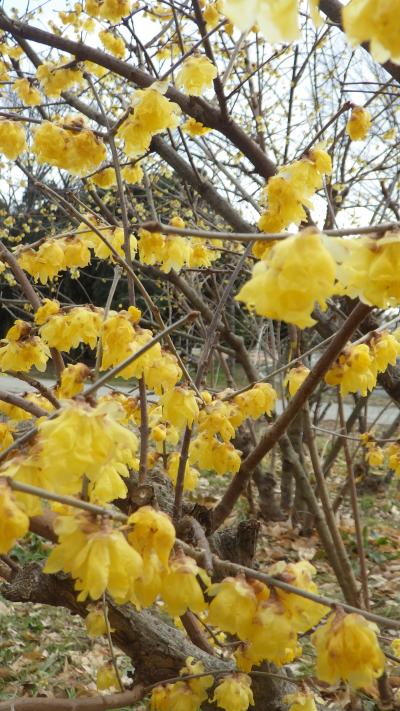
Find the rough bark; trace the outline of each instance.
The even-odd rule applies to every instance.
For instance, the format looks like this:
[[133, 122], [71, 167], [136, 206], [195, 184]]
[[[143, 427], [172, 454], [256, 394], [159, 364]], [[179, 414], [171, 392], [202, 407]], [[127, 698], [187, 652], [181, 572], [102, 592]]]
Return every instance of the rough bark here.
[[[167, 680], [178, 675], [188, 656], [192, 656], [203, 663], [206, 671], [215, 672], [232, 669], [232, 663], [205, 652], [198, 648], [181, 632], [166, 622], [154, 610], [143, 610], [139, 613], [132, 605], [116, 605], [112, 599], [108, 599], [110, 626], [115, 629], [112, 634], [113, 642], [129, 656], [135, 669], [134, 682], [147, 685]], [[32, 563], [19, 570], [12, 581], [3, 584], [0, 590], [5, 599], [15, 602], [30, 602], [63, 607], [84, 618], [87, 613], [86, 603], [76, 601], [72, 580], [64, 574], [48, 575], [43, 574], [40, 563]], [[287, 683], [267, 676], [259, 676], [254, 682], [255, 707], [260, 711], [267, 708], [273, 711], [281, 711], [284, 707], [283, 696], [294, 688], [289, 679]]]

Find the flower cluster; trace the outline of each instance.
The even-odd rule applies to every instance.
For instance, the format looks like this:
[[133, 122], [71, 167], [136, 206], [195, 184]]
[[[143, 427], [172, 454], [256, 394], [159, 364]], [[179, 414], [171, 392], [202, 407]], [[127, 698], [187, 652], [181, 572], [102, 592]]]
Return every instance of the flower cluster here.
[[0, 119], [0, 152], [4, 154], [9, 160], [15, 160], [27, 147], [25, 133], [22, 123], [4, 119]]
[[90, 129], [86, 128], [82, 119], [79, 117], [63, 123], [69, 128], [65, 128], [45, 120], [34, 133], [34, 138], [32, 149], [40, 163], [46, 163], [66, 170], [74, 175], [82, 175], [94, 171], [106, 157], [106, 149], [104, 144]]
[[382, 308], [400, 305], [400, 283], [398, 277], [397, 265], [400, 257], [400, 232], [387, 232], [382, 238], [376, 239], [364, 236], [357, 239], [347, 240], [342, 239], [338, 245], [341, 251], [338, 256], [340, 262], [338, 266], [337, 275], [339, 284], [335, 292], [347, 295], [353, 298], [359, 297], [364, 303]]
[[275, 243], [262, 260], [255, 265], [252, 278], [245, 284], [235, 298], [242, 301], [259, 315], [292, 323], [302, 328], [312, 326], [316, 321], [311, 317], [316, 301], [323, 310], [326, 310], [326, 300], [334, 291], [336, 264], [325, 245], [322, 236], [311, 227], [296, 235]]
[[7, 371], [11, 370], [24, 372], [28, 372], [33, 367], [42, 372], [46, 370], [47, 362], [50, 356], [50, 351], [47, 344], [38, 336], [34, 334], [32, 328], [29, 323], [21, 320], [17, 320], [12, 327], [8, 330], [4, 339], [0, 341], [0, 371]]
[[187, 94], [194, 96], [200, 96], [208, 89], [212, 88], [212, 83], [217, 75], [217, 69], [213, 63], [205, 56], [200, 56], [195, 54], [190, 56], [184, 61], [180, 70], [176, 78], [176, 84], [178, 88], [182, 88]]
[[135, 157], [146, 152], [149, 148], [152, 137], [168, 129], [173, 129], [177, 127], [179, 121], [180, 109], [178, 105], [170, 101], [155, 88], [150, 88], [143, 90], [137, 90], [133, 95], [131, 112], [119, 128], [117, 134], [124, 142], [124, 151], [128, 157]]
[[361, 435], [360, 439], [366, 451], [366, 460], [370, 466], [381, 466], [384, 461], [384, 451], [377, 443], [374, 438], [371, 434], [367, 432]]
[[20, 266], [37, 281], [43, 284], [53, 280], [62, 271], [69, 269], [73, 269], [86, 267], [90, 263], [91, 257], [89, 249], [83, 238], [78, 235], [57, 239], [48, 239], [40, 244], [36, 250], [31, 248], [19, 250], [17, 252], [17, 258]]
[[[210, 249], [222, 246], [219, 240], [208, 241], [197, 238], [190, 239], [174, 234], [166, 235], [156, 232], [150, 232], [144, 229], [139, 230], [139, 255], [141, 263], [153, 265], [159, 263], [162, 271], [167, 273], [172, 269], [178, 272], [185, 266], [198, 268], [210, 266], [220, 255], [217, 249]], [[172, 218], [171, 223], [177, 227], [184, 227], [184, 222], [178, 218]]]
[[346, 132], [353, 141], [359, 140], [363, 140], [367, 137], [371, 124], [371, 115], [367, 110], [360, 106], [353, 106], [351, 116], [346, 126]]
[[62, 92], [66, 91], [76, 84], [83, 85], [83, 75], [80, 69], [76, 66], [65, 66], [61, 63], [55, 65], [52, 61], [39, 65], [36, 72], [36, 77], [39, 81], [43, 92], [50, 98], [59, 98]]
[[385, 664], [385, 657], [379, 646], [376, 635], [377, 627], [359, 615], [355, 613], [345, 615], [341, 610], [330, 615], [326, 623], [313, 634], [312, 638], [317, 654], [317, 674], [320, 679], [330, 684], [336, 683], [341, 679], [345, 680], [354, 688], [369, 687], [383, 672]]
[[109, 21], [110, 23], [115, 24], [119, 22], [123, 18], [130, 14], [132, 4], [131, 0], [86, 0], [85, 7], [86, 12], [93, 17]]
[[58, 302], [46, 300], [44, 306], [36, 312], [35, 320], [40, 327], [40, 336], [49, 346], [68, 353], [72, 348], [76, 348], [80, 343], [84, 343], [94, 349], [102, 327], [102, 310], [94, 307], [78, 306], [62, 311]]
[[345, 348], [325, 375], [325, 382], [329, 385], [339, 385], [342, 395], [359, 391], [364, 396], [375, 387], [378, 374], [385, 371], [389, 364], [394, 365], [400, 352], [400, 346], [394, 335], [384, 331], [373, 335], [368, 343], [350, 345]]
[[125, 56], [126, 50], [124, 41], [121, 37], [117, 37], [114, 33], [109, 31], [101, 30], [99, 33], [99, 37], [103, 45], [108, 51], [119, 59], [123, 59]]
[[[281, 168], [276, 175], [269, 179], [264, 193], [268, 203], [268, 209], [261, 217], [259, 221], [259, 227], [261, 231], [274, 233], [279, 232], [292, 223], [297, 224], [306, 219], [305, 207], [312, 208], [310, 199], [323, 184], [323, 175], [331, 175], [332, 169], [331, 158], [327, 152], [320, 147], [316, 147], [301, 159]], [[259, 252], [256, 256], [263, 256]]]
[[[242, 642], [235, 655], [238, 668], [244, 671], [250, 671], [252, 666], [266, 660], [279, 666], [293, 660], [301, 651], [297, 639], [298, 633], [307, 631], [320, 621], [327, 612], [327, 608], [304, 598], [277, 589], [271, 592], [262, 582], [247, 580], [241, 575], [234, 578], [226, 578], [221, 582], [211, 586], [208, 593], [214, 597], [209, 608], [208, 619], [211, 624], [229, 633], [237, 636]], [[317, 588], [312, 578], [316, 570], [306, 560], [295, 564], [279, 563], [271, 572], [301, 589], [316, 592]]]
[[203, 675], [196, 678], [194, 678], [157, 686], [152, 690], [150, 706], [151, 711], [167, 711], [178, 708], [184, 711], [197, 711], [203, 702], [207, 700], [207, 689], [213, 685], [213, 677], [209, 675], [204, 674], [204, 667], [201, 662], [197, 662], [190, 656], [186, 661], [186, 666], [181, 669], [180, 676]]
[[396, 63], [400, 63], [400, 19], [398, 2], [393, 3], [386, 0], [352, 0], [344, 7], [342, 13], [344, 29], [350, 41], [354, 44], [360, 44], [368, 41], [372, 56], [379, 62], [383, 63], [390, 59]]
[[16, 93], [19, 98], [25, 106], [35, 106], [40, 105], [41, 101], [41, 95], [38, 89], [34, 87], [32, 83], [29, 79], [25, 78], [20, 78], [15, 81], [13, 85], [13, 89]]

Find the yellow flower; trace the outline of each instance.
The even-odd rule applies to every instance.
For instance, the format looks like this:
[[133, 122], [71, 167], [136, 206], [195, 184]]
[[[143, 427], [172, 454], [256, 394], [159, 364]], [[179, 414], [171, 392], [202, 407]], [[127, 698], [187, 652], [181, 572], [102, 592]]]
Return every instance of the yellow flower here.
[[389, 467], [394, 471], [397, 476], [400, 476], [400, 443], [391, 443], [388, 448], [389, 460]]
[[126, 51], [125, 44], [124, 40], [120, 37], [116, 37], [114, 33], [109, 31], [101, 30], [99, 33], [99, 37], [104, 47], [112, 54], [118, 58], [123, 59], [125, 56]]
[[163, 417], [167, 420], [174, 426], [181, 430], [188, 426], [190, 428], [197, 419], [199, 414], [199, 410], [195, 394], [189, 389], [182, 387], [175, 387], [167, 392], [161, 397], [161, 401], [163, 408]]
[[221, 437], [225, 442], [231, 440], [235, 435], [235, 430], [229, 419], [231, 408], [230, 404], [219, 400], [216, 400], [200, 411], [198, 422], [198, 428], [200, 433], [204, 433], [211, 436], [219, 433]]
[[265, 260], [256, 264], [253, 271], [253, 276], [243, 287], [235, 299], [244, 303], [259, 315], [278, 320], [283, 320], [303, 328], [313, 325], [316, 321], [311, 317], [316, 301], [325, 311], [327, 298], [333, 294], [336, 269], [336, 264], [326, 248], [320, 235], [311, 228], [275, 244]]
[[[138, 446], [137, 436], [118, 421], [123, 417], [123, 410], [116, 402], [112, 406], [104, 402], [92, 408], [82, 402], [70, 402], [64, 405], [56, 418], [41, 422], [38, 426], [41, 451], [42, 472], [47, 478], [47, 487], [60, 493], [75, 494], [79, 492], [81, 479], [85, 473], [97, 493], [97, 499], [103, 502], [109, 500], [107, 494], [100, 495], [103, 476], [111, 477], [111, 482], [104, 481], [106, 487], [118, 486], [115, 496], [111, 495], [111, 499], [120, 497], [126, 490], [125, 485], [121, 486], [120, 476], [128, 476], [129, 472], [127, 465], [133, 462]], [[77, 431], [81, 435], [76, 439]]]
[[37, 250], [29, 249], [21, 251], [17, 258], [20, 266], [37, 281], [44, 284], [54, 279], [60, 271], [66, 268], [64, 251], [58, 241], [49, 239], [42, 243]]
[[390, 59], [396, 63], [400, 63], [400, 5], [399, 0], [352, 0], [342, 9], [342, 18], [345, 31], [352, 44], [360, 44], [364, 42], [369, 42], [370, 49], [373, 56], [380, 64]]
[[176, 536], [174, 527], [168, 515], [162, 512], [157, 511], [149, 506], [143, 506], [128, 518], [128, 522], [133, 528], [128, 535], [129, 543], [143, 556], [154, 550], [165, 569], [168, 569], [169, 556], [174, 545]]
[[142, 571], [142, 560], [139, 554], [130, 546], [121, 531], [112, 528], [111, 520], [103, 519], [98, 522], [92, 515], [84, 512], [77, 514], [67, 514], [58, 516], [54, 527], [60, 541], [51, 552], [43, 571], [51, 574], [61, 570], [72, 575], [75, 580], [75, 588], [79, 591], [78, 600], [83, 601], [89, 596], [95, 601], [107, 590], [118, 604], [125, 603], [131, 598], [135, 580], [139, 577]]
[[375, 679], [383, 674], [385, 663], [385, 657], [379, 646], [376, 635], [376, 626], [355, 613], [347, 614], [341, 611], [331, 614], [326, 623], [317, 630], [312, 636], [312, 640], [315, 646], [317, 654], [316, 670], [318, 678], [330, 684], [335, 684], [341, 679], [348, 682], [353, 688], [369, 687]]
[[220, 20], [220, 13], [218, 5], [221, 5], [221, 3], [215, 2], [207, 4], [203, 12], [203, 17], [206, 23], [206, 28], [208, 32], [215, 27], [216, 27]]
[[182, 126], [182, 129], [192, 137], [200, 136], [204, 135], [210, 131], [211, 129], [205, 126], [200, 122], [197, 121], [193, 118], [188, 118]]
[[242, 414], [244, 419], [251, 417], [256, 420], [265, 414], [271, 415], [278, 397], [276, 392], [272, 386], [268, 383], [259, 383], [243, 393], [239, 394], [233, 398], [233, 402], [239, 409]]
[[[183, 487], [185, 491], [194, 491], [198, 485], [198, 471], [187, 462], [185, 468], [184, 482]], [[174, 486], [176, 486], [180, 457], [179, 452], [175, 452], [170, 454], [168, 458], [167, 473]]]
[[290, 396], [293, 397], [296, 393], [307, 377], [310, 371], [307, 367], [300, 363], [297, 363], [294, 368], [290, 369], [285, 380], [285, 384], [287, 384]]
[[231, 634], [235, 634], [242, 640], [248, 639], [251, 629], [252, 621], [255, 615], [258, 602], [269, 598], [269, 590], [263, 583], [256, 581], [248, 581], [243, 575], [238, 575], [234, 578], [230, 577], [226, 578], [220, 583], [212, 584], [207, 593], [214, 598], [210, 604], [208, 612], [208, 623]]
[[157, 262], [161, 262], [164, 250], [165, 242], [165, 236], [160, 233], [154, 232], [150, 232], [140, 228], [139, 233], [140, 240], [139, 243], [139, 257], [141, 262], [145, 264], [153, 265]]
[[297, 0], [225, 0], [224, 5], [224, 11], [228, 18], [243, 32], [248, 32], [256, 23], [268, 42], [291, 42], [299, 37], [299, 29], [298, 6]]
[[377, 372], [378, 373], [385, 372], [389, 364], [395, 365], [400, 352], [400, 345], [395, 336], [386, 331], [382, 331], [373, 335], [369, 343], [370, 353], [373, 359], [373, 365]]
[[10, 488], [5, 479], [0, 478], [0, 553], [5, 554], [13, 547], [17, 539], [25, 535], [29, 528], [29, 520], [27, 516], [18, 506], [15, 501]]
[[85, 7], [86, 12], [93, 17], [98, 17], [101, 19], [107, 20], [114, 24], [119, 23], [122, 18], [127, 16], [131, 13], [132, 1], [130, 0], [86, 0]]
[[201, 434], [192, 441], [190, 447], [190, 463], [198, 463], [200, 468], [208, 470], [213, 470], [222, 475], [229, 472], [235, 473], [239, 470], [241, 462], [240, 451], [236, 449], [230, 442], [221, 442], [216, 438], [203, 433]]
[[353, 297], [358, 297], [365, 303], [382, 308], [400, 305], [400, 283], [398, 277], [397, 266], [400, 255], [400, 233], [387, 232], [382, 239], [373, 239], [369, 237], [341, 241], [341, 247], [343, 251], [343, 260], [338, 269], [338, 276], [340, 287], [340, 293]]
[[292, 222], [297, 224], [306, 219], [305, 207], [313, 207], [310, 199], [323, 184], [323, 175], [332, 173], [332, 164], [329, 154], [318, 144], [309, 154], [301, 159], [281, 168], [276, 175], [269, 179], [265, 190], [265, 196], [268, 202], [268, 209], [261, 217], [259, 221], [259, 227], [261, 231], [273, 233], [280, 232]]
[[139, 162], [123, 167], [121, 171], [121, 176], [127, 183], [132, 184], [140, 183], [143, 178], [143, 170]]
[[62, 92], [68, 90], [76, 83], [83, 84], [83, 76], [81, 71], [76, 67], [63, 68], [63, 64], [55, 64], [52, 62], [42, 63], [37, 69], [36, 75], [46, 96], [53, 98], [59, 98]]
[[166, 273], [168, 273], [173, 269], [178, 273], [187, 262], [189, 257], [189, 252], [190, 246], [188, 241], [186, 238], [175, 235], [169, 235], [165, 237], [161, 259], [161, 270]]
[[96, 638], [106, 634], [107, 630], [106, 622], [103, 610], [100, 608], [95, 608], [89, 612], [85, 619], [85, 624], [88, 636], [92, 638]]
[[173, 129], [177, 127], [179, 121], [180, 109], [176, 103], [171, 102], [156, 89], [150, 88], [143, 90], [137, 90], [134, 94], [132, 102], [132, 112], [119, 128], [117, 134], [124, 142], [124, 151], [128, 157], [135, 157], [148, 151], [152, 137], [168, 129]]
[[223, 681], [219, 683], [214, 692], [214, 696], [212, 700], [219, 707], [227, 711], [246, 711], [250, 705], [254, 706], [254, 700], [251, 688], [251, 678], [245, 674], [241, 673], [235, 673], [224, 677]]
[[60, 399], [65, 399], [72, 398], [83, 390], [84, 381], [90, 373], [90, 368], [83, 363], [79, 363], [75, 364], [68, 364], [61, 373], [60, 383], [56, 389], [56, 396]]
[[[102, 232], [104, 236], [111, 245], [118, 253], [120, 256], [125, 257], [124, 244], [124, 230], [117, 226], [116, 228]], [[113, 258], [111, 250], [107, 245], [98, 235], [94, 233], [90, 240], [90, 247], [93, 249], [96, 256], [101, 259], [111, 259]], [[132, 258], [137, 250], [137, 241], [134, 235], [130, 235], [129, 240], [130, 252]]]
[[64, 253], [64, 260], [65, 264], [64, 268], [75, 268], [87, 266], [91, 260], [91, 255], [88, 246], [80, 236], [71, 236], [58, 241]]
[[163, 579], [161, 594], [166, 606], [168, 613], [173, 617], [182, 616], [188, 609], [197, 613], [202, 612], [207, 606], [203, 596], [202, 590], [196, 576], [200, 575], [203, 580], [206, 584], [210, 583], [208, 577], [204, 571], [198, 567], [195, 561], [191, 558], [182, 554], [179, 554], [170, 559], [169, 572]]
[[346, 132], [353, 141], [359, 140], [363, 140], [367, 137], [371, 124], [371, 115], [367, 110], [359, 106], [354, 106], [352, 110], [351, 117], [346, 126]]
[[391, 642], [391, 647], [393, 651], [393, 654], [398, 657], [400, 656], [400, 640], [398, 637]]
[[298, 692], [291, 694], [286, 695], [284, 698], [284, 703], [290, 704], [289, 711], [317, 711], [317, 707], [313, 695], [310, 693], [304, 693], [298, 690]]
[[199, 697], [193, 690], [188, 682], [184, 681], [180, 681], [173, 684], [155, 687], [152, 692], [150, 706], [151, 711], [184, 711], [198, 711], [201, 702]]
[[[192, 691], [197, 695], [200, 704], [208, 698], [207, 690], [213, 683], [213, 677], [210, 675], [187, 680], [187, 683]], [[200, 674], [204, 673], [205, 669], [203, 663], [199, 661], [197, 663], [192, 656], [186, 659], [186, 664], [180, 671], [180, 676], [186, 676]]]
[[96, 310], [95, 307], [84, 307], [76, 306], [64, 313], [57, 313], [49, 317], [45, 323], [40, 327], [40, 334], [44, 341], [51, 347], [57, 348], [58, 350], [67, 352], [76, 347], [82, 342], [93, 348], [95, 347], [102, 327], [102, 316], [100, 310]]
[[25, 106], [36, 106], [41, 104], [41, 96], [39, 90], [35, 88], [31, 82], [26, 78], [22, 78], [16, 80], [13, 85], [13, 89], [17, 94], [20, 99]]
[[[295, 594], [286, 592], [280, 589], [276, 589], [276, 594], [278, 598], [283, 604], [285, 610], [292, 623], [295, 630], [300, 633], [306, 632], [321, 621], [322, 618], [329, 612], [329, 608], [313, 601]], [[298, 561], [300, 562], [287, 564], [283, 562], [275, 564], [270, 570], [271, 574], [278, 577], [285, 582], [289, 583], [300, 589], [313, 593], [318, 594], [318, 590], [317, 585], [313, 582], [313, 577], [316, 571], [309, 561]]]
[[22, 123], [8, 120], [0, 119], [0, 152], [4, 154], [9, 160], [15, 160], [27, 147], [25, 133]]
[[369, 465], [373, 467], [382, 465], [384, 461], [384, 453], [381, 447], [374, 445], [368, 448], [366, 455], [366, 459]]
[[325, 382], [329, 385], [339, 385], [341, 394], [345, 395], [350, 392], [355, 392], [360, 391], [363, 396], [375, 387], [377, 376], [370, 350], [366, 344], [359, 344], [354, 346], [350, 345], [346, 347], [335, 362], [326, 373], [325, 378]]
[[279, 666], [291, 662], [302, 652], [297, 642], [297, 633], [292, 621], [287, 615], [281, 602], [271, 598], [265, 602], [260, 603], [248, 634], [248, 638], [250, 642], [250, 656], [256, 665], [263, 660], [269, 661]]
[[213, 82], [218, 73], [216, 67], [206, 56], [190, 55], [183, 63], [181, 68], [176, 78], [176, 86], [183, 89], [188, 94], [194, 96], [201, 96], [207, 90], [212, 88]]
[[48, 347], [40, 337], [33, 335], [29, 324], [18, 319], [8, 331], [5, 338], [0, 341], [0, 370], [4, 371], [11, 370], [25, 372], [30, 371], [32, 367], [36, 367], [39, 371], [44, 372], [47, 366], [47, 362], [50, 356], [50, 351]]
[[120, 686], [118, 680], [115, 669], [111, 663], [102, 666], [98, 669], [96, 677], [96, 685], [98, 690], [106, 690], [110, 688], [115, 688], [119, 690]]
[[60, 303], [56, 300], [51, 300], [46, 298], [42, 300], [42, 305], [38, 309], [35, 314], [34, 318], [36, 325], [43, 325], [47, 321], [50, 316], [57, 314], [60, 310]]
[[160, 395], [164, 392], [173, 389], [182, 376], [182, 371], [178, 363], [175, 355], [166, 351], [162, 351], [160, 357], [153, 360], [152, 362], [146, 370], [145, 377], [146, 383], [149, 388], [153, 390], [156, 394]]
[[116, 179], [115, 168], [109, 167], [98, 172], [91, 176], [90, 180], [96, 185], [104, 189], [110, 188], [116, 184]]
[[35, 130], [32, 149], [40, 163], [48, 163], [59, 168], [65, 169], [73, 175], [82, 175], [95, 170], [106, 157], [106, 149], [104, 144], [90, 129], [86, 128], [80, 118], [69, 122], [70, 129], [66, 129], [49, 122], [45, 121]]
[[13, 443], [14, 439], [12, 435], [13, 429], [9, 423], [4, 423], [0, 423], [0, 452], [6, 449]]

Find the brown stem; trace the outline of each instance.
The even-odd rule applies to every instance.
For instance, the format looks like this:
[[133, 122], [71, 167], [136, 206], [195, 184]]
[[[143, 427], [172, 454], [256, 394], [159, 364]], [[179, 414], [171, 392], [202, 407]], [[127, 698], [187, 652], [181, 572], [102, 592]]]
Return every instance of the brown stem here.
[[[343, 438], [343, 448], [347, 469], [352, 509], [355, 526], [356, 539], [360, 568], [361, 584], [365, 609], [370, 610], [368, 586], [368, 577], [364, 547], [363, 542], [361, 522], [360, 514], [358, 505], [357, 492], [354, 473], [351, 456], [349, 448], [348, 440]], [[346, 422], [344, 413], [343, 400], [340, 392], [338, 389], [338, 406], [340, 423], [343, 433], [346, 433]]]
[[40, 417], [47, 416], [48, 412], [39, 406], [32, 402], [31, 402], [16, 394], [4, 391], [0, 391], [0, 400], [2, 401], [20, 408], [31, 414], [35, 417]]
[[342, 538], [338, 529], [330, 501], [328, 492], [318, 453], [314, 436], [312, 432], [310, 414], [307, 404], [304, 409], [304, 420], [306, 437], [314, 473], [317, 483], [318, 492], [325, 517], [336, 551], [341, 570], [341, 588], [349, 591], [345, 598], [354, 601], [358, 601], [357, 585], [348, 555], [345, 548]]
[[137, 685], [132, 690], [114, 694], [100, 695], [88, 698], [63, 699], [58, 697], [56, 698], [17, 698], [4, 702], [0, 703], [0, 711], [8, 711], [12, 710], [19, 711], [59, 711], [104, 711], [121, 708], [135, 704], [144, 696], [145, 690], [142, 685]]
[[181, 621], [191, 641], [198, 647], [209, 654], [215, 655], [215, 651], [212, 645], [208, 641], [201, 626], [192, 612], [189, 610], [180, 617]]

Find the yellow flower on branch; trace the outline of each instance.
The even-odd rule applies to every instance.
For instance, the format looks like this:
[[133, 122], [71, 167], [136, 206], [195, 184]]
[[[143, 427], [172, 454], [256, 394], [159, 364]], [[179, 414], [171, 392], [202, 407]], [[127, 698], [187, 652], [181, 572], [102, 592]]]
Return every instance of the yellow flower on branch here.
[[371, 124], [371, 115], [367, 110], [359, 106], [353, 106], [351, 116], [346, 126], [346, 132], [353, 141], [363, 140], [367, 137]]
[[197, 577], [200, 576], [204, 583], [209, 585], [210, 581], [206, 573], [197, 564], [192, 558], [179, 553], [169, 560], [169, 572], [164, 576], [161, 594], [166, 606], [168, 613], [173, 617], [182, 616], [188, 609], [194, 612], [199, 613], [206, 609], [207, 605], [204, 599], [203, 593]]
[[26, 137], [25, 136], [25, 131], [21, 122], [12, 121], [4, 119], [0, 119], [0, 152], [4, 154], [9, 160], [15, 160], [21, 153], [27, 149]]
[[344, 30], [352, 44], [360, 44], [364, 42], [368, 42], [372, 54], [376, 61], [383, 63], [390, 59], [395, 63], [400, 63], [400, 0], [351, 0], [348, 4], [343, 7], [342, 14]]
[[201, 96], [207, 90], [212, 88], [213, 82], [217, 75], [217, 69], [213, 63], [205, 56], [201, 56], [194, 54], [185, 59], [179, 72], [176, 78], [176, 86], [183, 89], [186, 93], [192, 96]]
[[82, 601], [89, 597], [96, 601], [106, 590], [120, 605], [132, 598], [135, 581], [142, 573], [142, 560], [139, 554], [129, 545], [121, 531], [113, 528], [110, 519], [98, 520], [87, 512], [71, 513], [57, 516], [55, 527], [59, 542], [51, 552], [43, 571], [51, 574], [61, 570], [71, 574], [75, 581], [75, 589], [79, 591], [78, 600]]
[[38, 336], [33, 334], [31, 327], [28, 323], [21, 320], [17, 320], [7, 333], [5, 339], [0, 340], [0, 370], [3, 371], [11, 370], [25, 372], [29, 372], [33, 366], [43, 373], [46, 370], [47, 362], [50, 357], [50, 351], [47, 344]]
[[244, 285], [235, 299], [243, 302], [258, 315], [295, 324], [300, 328], [312, 326], [316, 321], [310, 316], [317, 302], [324, 311], [327, 307], [326, 301], [334, 292], [336, 264], [324, 244], [322, 237], [314, 229], [310, 228], [294, 236], [277, 242], [267, 254], [266, 259], [256, 264], [253, 270], [253, 277]]
[[124, 151], [128, 157], [135, 157], [148, 151], [152, 137], [168, 129], [175, 129], [179, 123], [180, 107], [175, 103], [170, 101], [155, 88], [150, 88], [142, 90], [138, 90], [134, 93], [131, 112], [119, 128], [117, 134], [124, 142]]
[[17, 539], [25, 535], [29, 528], [29, 521], [28, 517], [24, 511], [20, 509], [15, 500], [11, 489], [5, 479], [0, 478], [0, 554], [6, 554], [13, 546]]
[[225, 676], [215, 689], [212, 701], [225, 711], [246, 711], [250, 705], [254, 706], [254, 700], [251, 688], [251, 679], [248, 675], [241, 673], [235, 673], [230, 675]]
[[26, 78], [22, 78], [16, 80], [13, 85], [13, 89], [16, 93], [22, 102], [26, 106], [36, 106], [41, 104], [41, 95], [38, 89], [35, 88], [32, 83]]
[[312, 640], [315, 646], [317, 654], [317, 661], [316, 665], [318, 678], [330, 684], [335, 684], [341, 679], [348, 682], [353, 688], [369, 687], [383, 673], [385, 664], [385, 657], [379, 646], [376, 634], [376, 625], [372, 624], [356, 613], [346, 614], [342, 611], [338, 611], [330, 616], [325, 624], [319, 628], [312, 636]]

